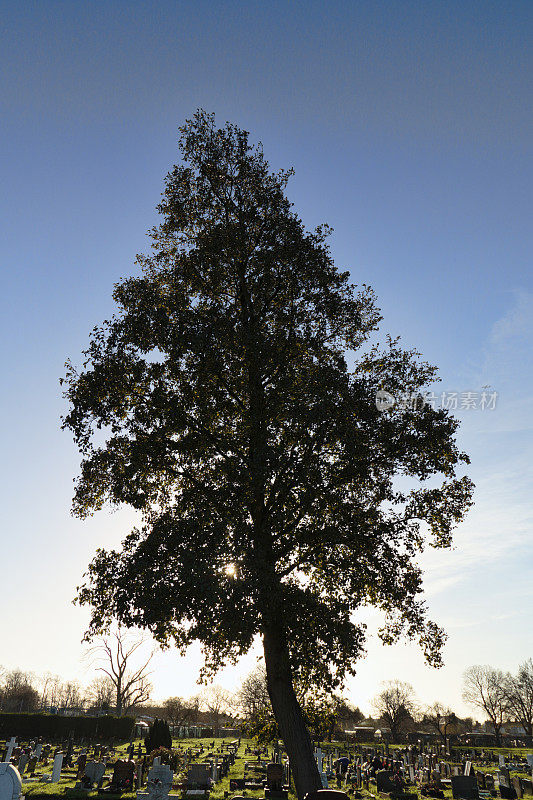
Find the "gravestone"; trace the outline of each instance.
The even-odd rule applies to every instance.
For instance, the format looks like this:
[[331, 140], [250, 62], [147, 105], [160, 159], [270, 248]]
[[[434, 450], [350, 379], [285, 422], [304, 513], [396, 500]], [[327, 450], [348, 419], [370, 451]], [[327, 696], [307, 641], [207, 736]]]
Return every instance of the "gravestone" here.
[[60, 752], [55, 755], [53, 764], [51, 780], [52, 783], [56, 783], [59, 782], [62, 767], [63, 763], [63, 754], [64, 753]]
[[68, 742], [65, 758], [64, 757], [65, 762], [65, 766], [70, 768], [72, 765], [72, 758], [74, 747], [73, 741], [71, 738]]
[[135, 769], [135, 763], [133, 762], [119, 759], [114, 763], [113, 773], [109, 787], [109, 791], [117, 790], [121, 792], [124, 791], [131, 791], [133, 788]]
[[82, 776], [84, 774], [86, 765], [87, 763], [87, 755], [82, 753], [78, 758], [77, 761], [77, 772], [78, 776]]
[[452, 793], [454, 800], [479, 800], [479, 793], [477, 781], [475, 777], [476, 776], [466, 775], [451, 776]]
[[522, 789], [523, 795], [533, 795], [533, 780], [529, 779], [522, 779]]
[[512, 778], [512, 787], [514, 790], [518, 799], [521, 800], [523, 796], [522, 788], [520, 779], [517, 775]]
[[18, 770], [8, 762], [2, 762], [0, 765], [0, 800], [19, 800], [22, 783]]
[[385, 770], [381, 770], [376, 773], [376, 785], [378, 793], [388, 793], [393, 792], [398, 790], [398, 785], [394, 782], [393, 777], [393, 773], [389, 771]]
[[34, 755], [29, 759], [28, 766], [28, 771], [31, 777], [34, 775], [38, 760], [36, 755]]
[[494, 777], [491, 773], [486, 773], [484, 777], [485, 777], [485, 788], [486, 790], [491, 792], [495, 790], [495, 786]]
[[510, 780], [510, 776], [509, 769], [505, 768], [506, 767], [501, 767], [498, 774], [498, 781], [500, 786], [504, 786], [506, 788], [510, 788], [511, 785]]
[[187, 773], [186, 782], [187, 788], [194, 789], [207, 789], [211, 788], [210, 771], [209, 765], [201, 764], [190, 764]]
[[501, 766], [498, 775], [499, 791], [503, 800], [515, 800], [516, 794], [511, 782], [509, 769]]
[[266, 771], [266, 780], [265, 797], [276, 798], [287, 798], [287, 793], [283, 790], [284, 772], [283, 765], [276, 763], [268, 763]]
[[28, 762], [28, 755], [25, 753], [21, 753], [18, 763], [17, 768], [21, 777], [24, 773]]
[[43, 751], [43, 747], [42, 743], [39, 743], [38, 745], [37, 743], [34, 754], [38, 762], [41, 758], [42, 752]]
[[106, 765], [102, 762], [90, 761], [86, 764], [84, 773], [91, 783], [91, 787], [95, 784], [98, 786], [101, 782], [105, 773]]
[[527, 754], [526, 757], [528, 765], [531, 768], [529, 769], [533, 769], [533, 754]]
[[168, 765], [163, 764], [153, 765], [148, 774], [147, 781], [147, 795], [148, 800], [166, 800], [172, 787], [173, 773]]
[[306, 796], [306, 800], [349, 800], [349, 796], [344, 792], [337, 790], [331, 789], [326, 790], [320, 790], [309, 792]]
[[9, 742], [7, 742], [7, 748], [5, 757], [4, 761], [9, 763], [11, 759], [13, 751], [16, 745], [16, 738], [14, 737], [13, 736]]

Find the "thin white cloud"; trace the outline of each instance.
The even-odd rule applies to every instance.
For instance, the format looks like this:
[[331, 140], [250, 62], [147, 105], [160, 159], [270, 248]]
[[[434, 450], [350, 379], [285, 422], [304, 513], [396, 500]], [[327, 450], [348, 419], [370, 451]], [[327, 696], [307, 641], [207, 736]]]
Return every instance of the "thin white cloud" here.
[[521, 338], [529, 335], [533, 327], [533, 293], [526, 290], [519, 289], [515, 289], [513, 293], [515, 300], [514, 304], [510, 310], [499, 320], [493, 325], [490, 337], [490, 340], [493, 346], [498, 347], [507, 346], [510, 339]]

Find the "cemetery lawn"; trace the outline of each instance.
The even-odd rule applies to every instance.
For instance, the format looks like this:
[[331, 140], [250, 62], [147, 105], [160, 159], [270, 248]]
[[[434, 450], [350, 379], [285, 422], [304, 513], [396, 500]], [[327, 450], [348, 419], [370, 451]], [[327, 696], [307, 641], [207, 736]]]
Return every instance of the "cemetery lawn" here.
[[[136, 800], [136, 791], [119, 795], [111, 794], [99, 795], [97, 790], [90, 792], [75, 790], [76, 778], [76, 768], [63, 770], [59, 783], [53, 784], [37, 781], [23, 781], [21, 794], [30, 800], [54, 800], [82, 800], [86, 798], [93, 800], [98, 797], [104, 797], [108, 800]], [[230, 791], [230, 779], [244, 778], [245, 762], [256, 762], [256, 756], [244, 753], [247, 747], [254, 749], [258, 746], [251, 740], [241, 739], [241, 744], [234, 763], [231, 767], [228, 776], [219, 781], [209, 794], [210, 800], [230, 800], [233, 796], [242, 794], [251, 800], [264, 800], [264, 789], [239, 791]], [[192, 760], [203, 761], [206, 750], [210, 750], [211, 738], [183, 740], [173, 740], [173, 749], [178, 751], [203, 747], [204, 755]], [[485, 750], [511, 757], [518, 755], [523, 756], [532, 750], [521, 748], [469, 748], [463, 748], [468, 752]], [[388, 795], [378, 795], [375, 785], [371, 782], [369, 791], [362, 789], [358, 795], [365, 800], [372, 800], [376, 798], [388, 799]], [[321, 745], [325, 756], [332, 749], [346, 750], [346, 744], [342, 742], [328, 742]], [[115, 755], [117, 759], [126, 758], [130, 742], [115, 746]], [[416, 786], [408, 786], [405, 790], [421, 800], [428, 800]], [[498, 772], [498, 765], [485, 764], [482, 768], [483, 773], [491, 773]], [[353, 787], [338, 787], [333, 779], [330, 788], [335, 789], [339, 788], [353, 797]], [[170, 798], [182, 798], [182, 791], [177, 788], [170, 792]], [[454, 757], [451, 762], [459, 763], [461, 748], [454, 748]], [[219, 748], [223, 742], [229, 743], [232, 739], [215, 739], [215, 751]], [[177, 771], [174, 778], [174, 783], [180, 783], [185, 773]], [[444, 789], [445, 800], [452, 800], [452, 789]], [[512, 774], [526, 778], [530, 777], [529, 773], [517, 772], [513, 770]], [[113, 771], [111, 763], [106, 771], [105, 778], [110, 778]], [[296, 800], [296, 795], [292, 787], [289, 793], [289, 800]], [[51, 773], [52, 764], [45, 768], [41, 768], [39, 772]], [[363, 747], [372, 747], [374, 743], [361, 743]], [[134, 744], [136, 749], [143, 740], [136, 740]], [[390, 745], [391, 750], [405, 745]], [[269, 748], [269, 759], [273, 749]], [[349, 748], [353, 753], [353, 743]], [[261, 760], [265, 763], [266, 755]], [[476, 760], [473, 764], [476, 770]]]

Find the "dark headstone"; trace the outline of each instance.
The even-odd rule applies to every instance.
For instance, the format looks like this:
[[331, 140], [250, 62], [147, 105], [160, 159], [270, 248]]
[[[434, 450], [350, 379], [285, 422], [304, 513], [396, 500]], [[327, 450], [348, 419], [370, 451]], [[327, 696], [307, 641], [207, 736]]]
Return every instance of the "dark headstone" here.
[[475, 776], [459, 775], [451, 777], [452, 793], [454, 800], [479, 800], [479, 794], [477, 781]]
[[499, 770], [498, 777], [499, 788], [500, 794], [503, 800], [515, 800], [516, 796], [516, 792], [511, 782], [509, 769], [505, 767], [501, 766]]
[[378, 792], [387, 793], [393, 792], [398, 790], [398, 784], [394, 782], [393, 777], [393, 773], [389, 771], [385, 770], [381, 770], [376, 773], [376, 784]]
[[117, 760], [114, 765], [113, 774], [108, 788], [110, 792], [116, 791], [120, 792], [133, 791], [135, 770], [135, 763], [131, 761], [121, 760]]
[[516, 794], [516, 797], [520, 800], [522, 799], [523, 793], [521, 782], [520, 778], [518, 776], [514, 776], [512, 779], [512, 786]]
[[336, 790], [326, 789], [320, 789], [309, 793], [304, 796], [304, 800], [349, 800], [348, 795], [344, 792]]
[[282, 791], [283, 787], [283, 768], [281, 764], [277, 763], [268, 763], [266, 773], [267, 789], [271, 791]]

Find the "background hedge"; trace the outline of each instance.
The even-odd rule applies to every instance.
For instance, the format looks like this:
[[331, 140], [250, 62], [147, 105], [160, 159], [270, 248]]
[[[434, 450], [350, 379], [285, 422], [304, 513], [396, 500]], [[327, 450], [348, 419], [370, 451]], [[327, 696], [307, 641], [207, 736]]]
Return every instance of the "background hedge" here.
[[8, 739], [12, 736], [22, 739], [29, 739], [41, 737], [50, 740], [67, 740], [71, 735], [76, 739], [86, 738], [100, 741], [113, 739], [122, 740], [129, 740], [133, 734], [135, 722], [134, 718], [130, 717], [101, 716], [97, 717], [85, 716], [67, 716], [47, 714], [21, 713], [0, 713], [0, 738]]

